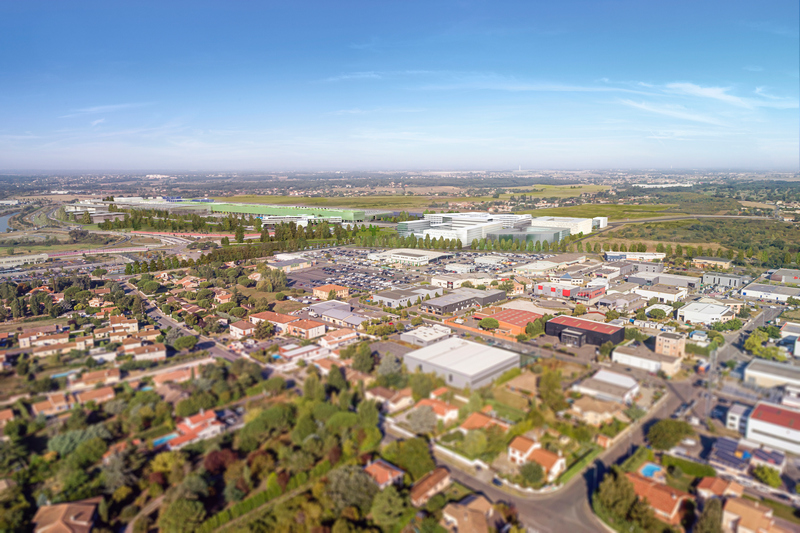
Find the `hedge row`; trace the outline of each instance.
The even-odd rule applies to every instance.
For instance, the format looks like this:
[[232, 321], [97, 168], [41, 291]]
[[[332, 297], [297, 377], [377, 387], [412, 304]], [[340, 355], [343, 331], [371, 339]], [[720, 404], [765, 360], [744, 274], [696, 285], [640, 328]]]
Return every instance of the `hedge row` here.
[[710, 466], [671, 456], [664, 455], [661, 462], [664, 467], [668, 467], [673, 466], [681, 471], [685, 474], [694, 477], [716, 477], [716, 470]]
[[[329, 461], [325, 460], [314, 467], [309, 473], [305, 472], [300, 473], [290, 479], [284, 492], [274, 481], [274, 479], [268, 480], [266, 490], [259, 492], [227, 509], [216, 514], [207, 520], [197, 529], [197, 533], [209, 533], [230, 522], [250, 512], [287, 492], [290, 492], [307, 483], [309, 479], [315, 479], [328, 473], [331, 468]], [[274, 478], [274, 473], [269, 477]]]

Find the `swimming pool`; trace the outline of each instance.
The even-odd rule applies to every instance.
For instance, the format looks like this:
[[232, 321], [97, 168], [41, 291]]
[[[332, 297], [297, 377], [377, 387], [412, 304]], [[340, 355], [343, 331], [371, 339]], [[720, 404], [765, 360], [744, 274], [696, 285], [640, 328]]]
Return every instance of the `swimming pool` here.
[[77, 370], [72, 370], [65, 372], [51, 375], [51, 379], [56, 379], [69, 376], [78, 372]]
[[659, 465], [652, 463], [646, 463], [640, 470], [641, 475], [648, 478], [653, 478], [663, 470]]
[[176, 433], [171, 433], [173, 434], [166, 435], [157, 439], [156, 438], [153, 442], [154, 447], [157, 447], [168, 442], [173, 439], [177, 437], [179, 435]]

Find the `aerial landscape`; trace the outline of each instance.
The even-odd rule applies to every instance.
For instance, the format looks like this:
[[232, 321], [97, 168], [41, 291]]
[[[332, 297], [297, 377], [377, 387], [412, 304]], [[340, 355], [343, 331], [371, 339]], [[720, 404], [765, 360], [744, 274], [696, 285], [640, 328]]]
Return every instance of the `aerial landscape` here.
[[800, 7], [796, 1], [647, 3], [622, 0], [546, 2], [76, 2], [0, 3], [0, 532], [49, 533], [593, 533], [800, 533]]

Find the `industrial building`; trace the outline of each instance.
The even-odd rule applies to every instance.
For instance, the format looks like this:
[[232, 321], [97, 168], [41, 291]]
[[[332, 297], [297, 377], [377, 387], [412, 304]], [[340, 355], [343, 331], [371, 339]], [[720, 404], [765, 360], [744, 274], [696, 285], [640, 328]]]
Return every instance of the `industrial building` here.
[[732, 268], [733, 260], [719, 257], [709, 257], [699, 256], [692, 259], [692, 265], [698, 268], [718, 268], [727, 269]]
[[399, 237], [405, 237], [412, 235], [421, 238], [460, 240], [463, 245], [468, 245], [474, 240], [480, 240], [488, 237], [489, 232], [518, 227], [526, 227], [531, 225], [531, 215], [505, 214], [499, 214], [480, 212], [473, 213], [435, 213], [425, 214], [423, 220], [398, 223], [397, 228]]
[[656, 283], [658, 284], [676, 287], [691, 288], [696, 288], [700, 285], [701, 281], [700, 277], [678, 275], [659, 273]]
[[677, 316], [678, 320], [688, 324], [700, 324], [708, 326], [717, 323], [723, 323], [727, 322], [735, 317], [734, 312], [728, 307], [724, 305], [696, 302], [692, 302], [678, 309]]
[[628, 376], [607, 370], [599, 370], [591, 377], [572, 386], [572, 391], [593, 397], [600, 400], [620, 403], [625, 404], [631, 404], [638, 393], [640, 388], [638, 382], [634, 379]]
[[642, 296], [646, 299], [656, 298], [659, 303], [674, 303], [686, 298], [688, 292], [686, 288], [668, 286], [666, 285], [657, 284], [650, 287], [640, 287], [633, 290], [633, 292]]
[[418, 286], [414, 287], [389, 290], [380, 292], [372, 296], [372, 300], [383, 306], [396, 309], [397, 308], [415, 304], [424, 301], [426, 297], [433, 298], [443, 295], [444, 291], [441, 287], [429, 286]]
[[534, 284], [533, 289], [534, 295], [555, 298], [571, 299], [577, 292], [581, 288], [574, 285], [566, 283], [550, 282], [541, 282]]
[[475, 267], [473, 264], [461, 263], [450, 263], [444, 266], [445, 270], [456, 273], [467, 273], [475, 271]]
[[580, 347], [586, 344], [590, 344], [599, 346], [609, 341], [615, 344], [621, 343], [625, 338], [624, 327], [614, 326], [608, 324], [595, 322], [590, 320], [561, 315], [549, 320], [544, 327], [547, 335], [558, 337], [562, 342]]
[[400, 340], [418, 346], [424, 347], [443, 340], [449, 338], [451, 334], [450, 328], [435, 324], [429, 327], [425, 326], [417, 328], [413, 330], [404, 332], [400, 336]]
[[323, 220], [338, 219], [343, 222], [361, 222], [372, 220], [375, 216], [368, 216], [364, 210], [337, 209], [318, 207], [288, 206], [253, 204], [225, 203], [208, 203], [208, 207], [212, 213], [229, 213], [284, 217], [312, 217]]
[[484, 290], [465, 288], [460, 288], [449, 294], [423, 302], [420, 307], [421, 311], [438, 315], [442, 315], [456, 312], [473, 307], [483, 307], [507, 298], [505, 291], [492, 289]]
[[514, 274], [519, 274], [527, 276], [542, 276], [547, 273], [558, 269], [560, 264], [549, 261], [541, 260], [526, 265], [516, 266], [513, 270]]
[[569, 229], [572, 235], [576, 235], [580, 234], [587, 235], [591, 234], [593, 229], [593, 220], [588, 218], [563, 217], [547, 216], [533, 218], [531, 222], [532, 226], [556, 228], [565, 228]]
[[651, 351], [644, 345], [629, 345], [617, 346], [612, 353], [612, 361], [621, 365], [641, 369], [653, 373], [664, 372], [667, 376], [672, 376], [676, 374], [680, 371], [682, 358], [680, 357], [661, 354]]
[[489, 384], [505, 372], [520, 365], [520, 356], [515, 353], [469, 341], [456, 337], [452, 337], [421, 349], [407, 353], [402, 357], [409, 372], [435, 373], [443, 378], [448, 386], [461, 389], [465, 388], [476, 389]]
[[633, 312], [645, 306], [647, 301], [640, 295], [634, 293], [626, 294], [614, 293], [612, 294], [607, 294], [600, 298], [597, 303], [597, 307], [603, 307], [624, 313]]
[[481, 285], [488, 285], [495, 278], [489, 274], [477, 272], [477, 273], [448, 274], [432, 276], [431, 281], [431, 285], [448, 289], [459, 289], [463, 284], [468, 282], [474, 286]]
[[529, 311], [517, 309], [505, 309], [493, 314], [475, 313], [474, 317], [477, 319], [488, 318], [492, 318], [498, 321], [498, 331], [514, 336], [524, 334], [528, 323], [535, 322], [538, 318], [542, 318], [543, 315]]
[[744, 277], [739, 275], [719, 273], [705, 273], [702, 277], [702, 281], [703, 285], [710, 285], [728, 288], [738, 288], [742, 286], [744, 282]]
[[639, 272], [662, 273], [665, 267], [663, 263], [650, 262], [642, 261], [631, 261], [629, 262], [633, 267], [634, 272]]
[[745, 367], [743, 382], [748, 385], [764, 388], [770, 388], [788, 385], [796, 387], [800, 387], [800, 367], [795, 366], [784, 363], [770, 361], [762, 359], [755, 358]]
[[762, 300], [769, 300], [779, 302], [786, 302], [791, 297], [796, 298], [800, 297], [800, 289], [791, 287], [769, 285], [756, 283], [752, 283], [746, 287], [741, 292], [742, 296]]
[[800, 410], [793, 409], [780, 405], [776, 405], [758, 402], [747, 420], [747, 429], [745, 437], [748, 441], [756, 442], [776, 449], [800, 455]]
[[777, 270], [770, 275], [770, 280], [776, 282], [783, 283], [787, 283], [800, 284], [800, 270], [796, 269], [786, 269], [782, 268]]

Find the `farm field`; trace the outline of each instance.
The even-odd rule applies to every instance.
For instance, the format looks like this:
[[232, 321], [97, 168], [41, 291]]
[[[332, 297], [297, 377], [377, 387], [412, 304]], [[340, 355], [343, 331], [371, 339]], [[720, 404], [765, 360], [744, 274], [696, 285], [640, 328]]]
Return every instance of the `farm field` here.
[[535, 216], [559, 216], [591, 218], [596, 217], [608, 217], [611, 221], [618, 220], [636, 219], [680, 215], [685, 213], [670, 212], [669, 209], [677, 207], [677, 204], [646, 205], [589, 204], [588, 204], [586, 205], [521, 211], [525, 213], [529, 213]]

